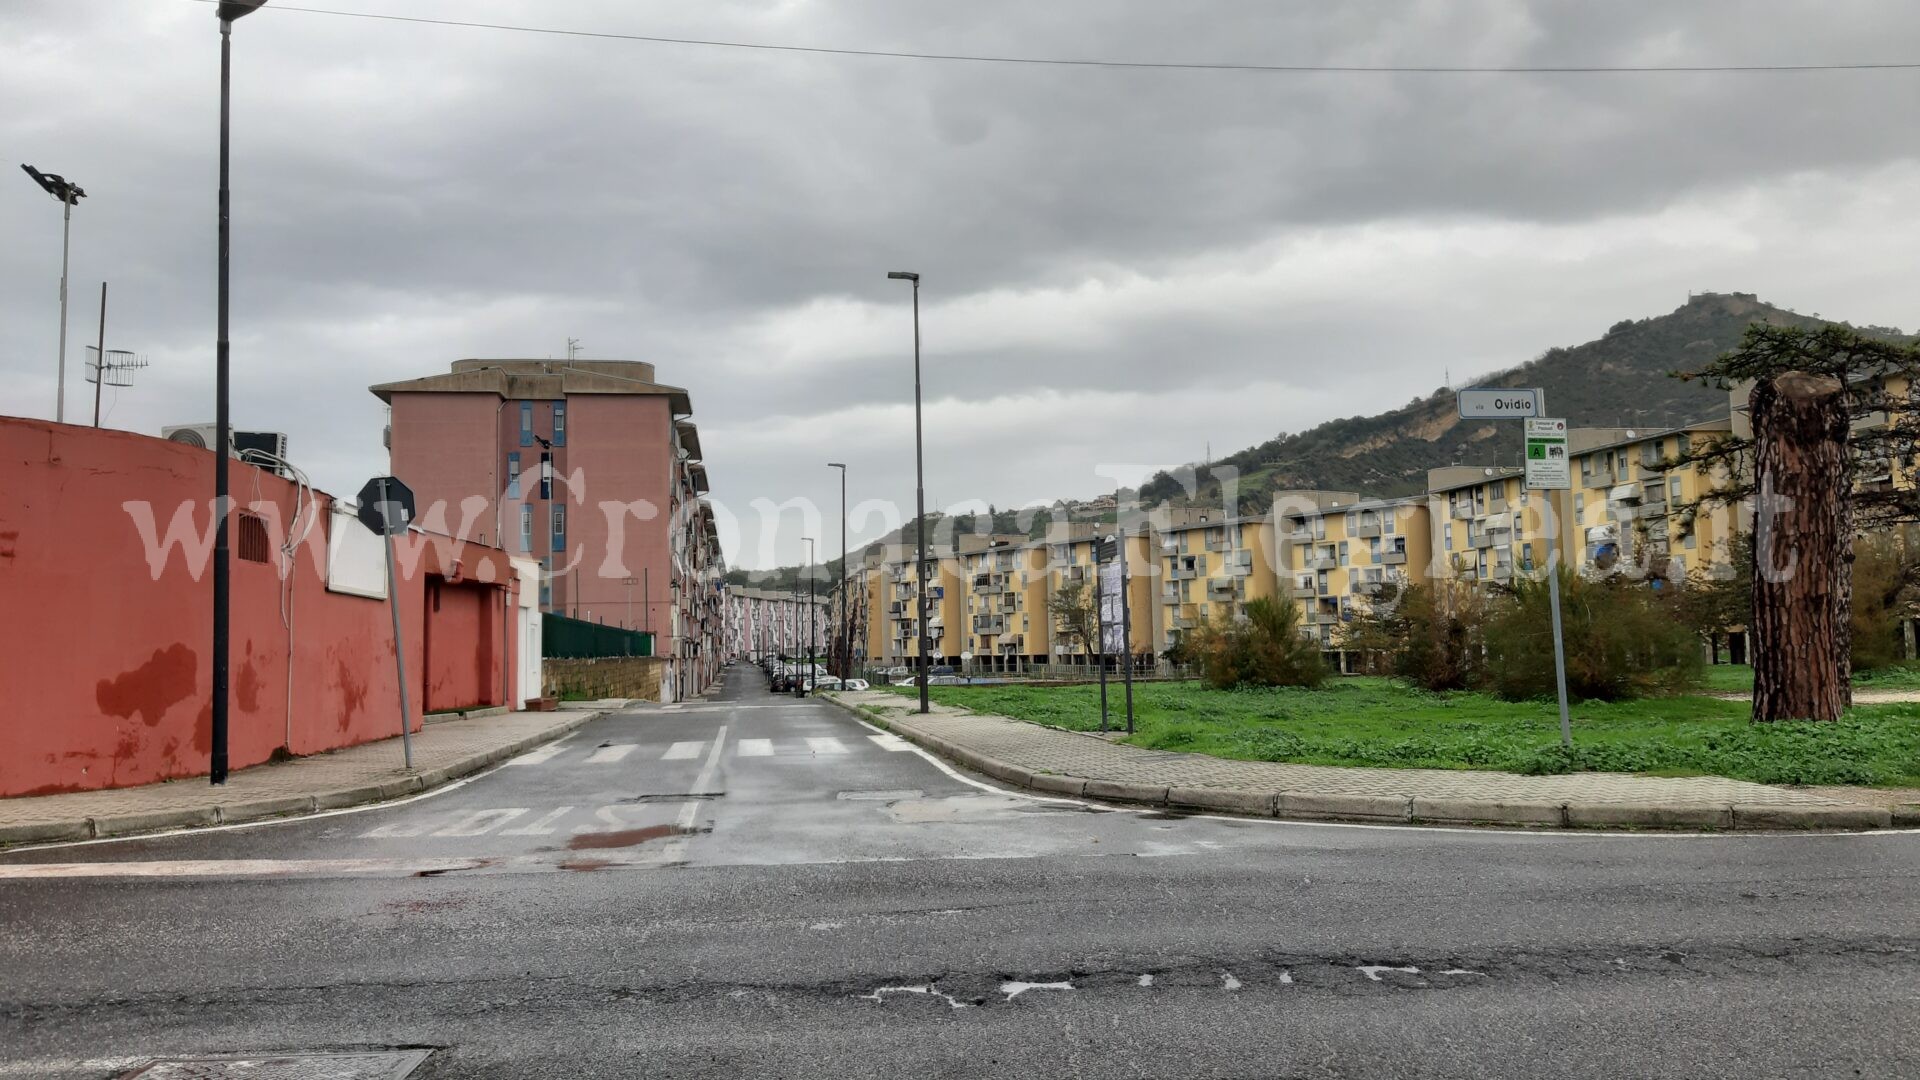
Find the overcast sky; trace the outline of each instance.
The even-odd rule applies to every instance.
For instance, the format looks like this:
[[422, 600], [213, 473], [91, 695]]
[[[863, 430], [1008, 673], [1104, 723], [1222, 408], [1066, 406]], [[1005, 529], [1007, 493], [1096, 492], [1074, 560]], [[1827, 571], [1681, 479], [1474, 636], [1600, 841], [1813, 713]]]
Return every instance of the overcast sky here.
[[[290, 432], [292, 454], [324, 488], [347, 494], [386, 466], [375, 382], [435, 373], [460, 357], [559, 357], [572, 336], [590, 357], [654, 361], [662, 381], [689, 388], [736, 566], [798, 561], [802, 518], [789, 512], [770, 546], [753, 505], [806, 497], [837, 513], [836, 459], [851, 463], [853, 500], [913, 501], [910, 295], [886, 270], [923, 273], [928, 497], [934, 506], [1090, 497], [1142, 475], [1342, 416], [1377, 412], [1436, 388], [1679, 306], [1691, 291], [1750, 291], [1781, 305], [1864, 323], [1915, 326], [1920, 72], [1575, 75], [1275, 74], [1018, 66], [782, 53], [417, 25], [278, 10], [272, 5], [235, 25], [235, 424]], [[0, 0], [0, 256], [0, 412], [53, 416], [60, 211], [13, 163], [66, 174], [90, 194], [75, 213], [68, 420], [90, 418], [91, 390], [79, 380], [103, 278], [112, 281], [107, 342], [153, 361], [134, 389], [108, 393], [108, 425], [144, 432], [212, 418], [218, 35], [210, 6], [190, 0]], [[1049, 0], [783, 0], [328, 0], [331, 8], [611, 32], [881, 50], [1109, 59], [1375, 65], [1675, 65], [1910, 61], [1920, 19], [1912, 0], [1697, 0], [1685, 4], [1416, 0]]]

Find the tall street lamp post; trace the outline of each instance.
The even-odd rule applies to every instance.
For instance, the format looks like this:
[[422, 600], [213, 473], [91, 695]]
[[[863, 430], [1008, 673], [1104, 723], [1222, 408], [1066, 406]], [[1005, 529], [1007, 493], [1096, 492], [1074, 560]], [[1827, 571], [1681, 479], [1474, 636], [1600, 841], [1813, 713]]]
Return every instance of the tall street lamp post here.
[[60, 324], [57, 365], [56, 404], [56, 422], [64, 422], [65, 353], [68, 322], [68, 280], [70, 240], [71, 211], [80, 199], [85, 197], [84, 189], [58, 175], [43, 173], [29, 165], [22, 164], [21, 168], [50, 195], [63, 204], [63, 244], [62, 267], [59, 295], [60, 305]]
[[815, 538], [803, 538], [808, 546], [807, 574], [808, 586], [808, 599], [806, 643], [807, 665], [807, 694], [814, 694], [817, 681], [817, 671], [815, 661], [817, 642], [815, 584], [813, 569], [816, 558]]
[[927, 557], [922, 429], [921, 376], [921, 339], [919, 309], [920, 276], [917, 272], [895, 271], [887, 274], [889, 280], [905, 280], [912, 283], [914, 338], [915, 445], [916, 467], [916, 524], [918, 580], [917, 619], [918, 626], [919, 712], [924, 715], [930, 711], [928, 689], [930, 640], [928, 613]]
[[847, 621], [848, 611], [849, 567], [847, 561], [847, 465], [829, 462], [828, 467], [840, 470], [841, 486], [841, 504], [842, 572], [838, 624], [840, 641], [840, 667], [839, 676], [843, 681], [850, 677], [850, 665], [852, 641]]
[[221, 0], [217, 8], [221, 39], [217, 280], [215, 526], [213, 578], [213, 632], [210, 784], [225, 784], [229, 770], [228, 715], [230, 579], [229, 504], [230, 486], [229, 342], [231, 26], [233, 21], [259, 9], [267, 0]]

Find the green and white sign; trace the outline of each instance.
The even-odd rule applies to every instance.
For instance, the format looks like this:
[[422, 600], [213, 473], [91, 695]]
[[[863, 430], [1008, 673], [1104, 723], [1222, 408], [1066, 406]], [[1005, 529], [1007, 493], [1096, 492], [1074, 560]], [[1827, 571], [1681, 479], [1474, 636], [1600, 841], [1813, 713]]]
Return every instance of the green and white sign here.
[[1565, 419], [1527, 418], [1525, 422], [1525, 455], [1526, 487], [1531, 490], [1571, 489], [1571, 471], [1568, 450], [1567, 425]]

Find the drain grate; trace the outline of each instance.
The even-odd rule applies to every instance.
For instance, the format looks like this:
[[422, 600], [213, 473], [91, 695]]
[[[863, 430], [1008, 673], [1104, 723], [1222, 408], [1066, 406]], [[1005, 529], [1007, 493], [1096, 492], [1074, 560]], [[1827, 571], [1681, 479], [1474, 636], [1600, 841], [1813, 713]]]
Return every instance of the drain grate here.
[[128, 1075], [123, 1080], [287, 1080], [404, 1080], [428, 1058], [430, 1050], [288, 1053], [240, 1055], [219, 1055], [157, 1059]]

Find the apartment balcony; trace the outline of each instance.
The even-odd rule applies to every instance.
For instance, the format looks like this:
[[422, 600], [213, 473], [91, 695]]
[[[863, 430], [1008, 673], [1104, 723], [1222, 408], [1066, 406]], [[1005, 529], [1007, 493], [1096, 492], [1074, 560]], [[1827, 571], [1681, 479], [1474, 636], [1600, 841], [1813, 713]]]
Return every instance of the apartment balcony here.
[[1370, 538], [1382, 536], [1382, 527], [1378, 521], [1370, 522], [1362, 521], [1357, 524], [1354, 536], [1358, 538]]
[[1364, 580], [1353, 582], [1353, 591], [1359, 595], [1376, 596], [1383, 592], [1385, 585], [1384, 581]]
[[1175, 566], [1169, 575], [1171, 580], [1194, 580], [1203, 576], [1204, 571], [1197, 566], [1193, 567], [1187, 567]]
[[1319, 625], [1335, 625], [1341, 621], [1341, 614], [1337, 611], [1316, 610], [1310, 617], [1312, 623]]
[[1222, 537], [1217, 539], [1208, 539], [1205, 544], [1205, 549], [1210, 552], [1229, 552], [1234, 550], [1234, 542], [1229, 538]]
[[1859, 431], [1882, 429], [1888, 427], [1890, 423], [1888, 413], [1884, 410], [1876, 410], [1865, 414], [1852, 422], [1852, 430]]
[[1001, 583], [976, 587], [973, 591], [977, 596], [994, 596], [1007, 594], [1010, 590], [1008, 585]]
[[1405, 565], [1407, 561], [1407, 553], [1401, 549], [1394, 551], [1383, 551], [1376, 560], [1383, 565]]
[[1596, 469], [1589, 473], [1581, 473], [1581, 484], [1586, 487], [1611, 489], [1623, 480], [1613, 469]]
[[1227, 573], [1232, 576], [1238, 578], [1243, 578], [1250, 577], [1253, 569], [1250, 564], [1240, 564], [1236, 563], [1227, 567]]
[[1213, 580], [1208, 583], [1208, 598], [1215, 601], [1224, 600], [1232, 600], [1239, 594], [1234, 582], [1230, 581]]
[[1489, 568], [1488, 576], [1493, 580], [1504, 582], [1510, 580], [1513, 575], [1513, 568], [1511, 564], [1495, 564]]
[[1328, 556], [1324, 557], [1317, 556], [1307, 559], [1305, 568], [1313, 570], [1330, 570], [1338, 567], [1338, 561], [1337, 557]]
[[1643, 501], [1643, 491], [1641, 485], [1636, 483], [1623, 483], [1611, 487], [1608, 494], [1608, 502], [1613, 504], [1638, 505]]
[[1004, 619], [998, 618], [975, 618], [973, 626], [973, 631], [978, 634], [985, 635], [997, 635], [1006, 632], [1006, 623]]
[[1493, 534], [1487, 533], [1481, 533], [1468, 537], [1468, 543], [1469, 547], [1476, 550], [1485, 550], [1495, 546]]
[[1189, 630], [1197, 628], [1199, 621], [1195, 618], [1183, 616], [1175, 616], [1170, 621], [1171, 626], [1177, 630]]
[[1296, 585], [1291, 592], [1292, 597], [1296, 599], [1311, 599], [1317, 596], [1317, 589], [1313, 586], [1300, 586]]
[[1451, 517], [1457, 520], [1469, 520], [1477, 515], [1471, 502], [1462, 502], [1452, 507]]
[[1478, 517], [1491, 517], [1506, 514], [1510, 508], [1507, 500], [1500, 498], [1494, 498], [1487, 501], [1485, 510], [1477, 514]]

